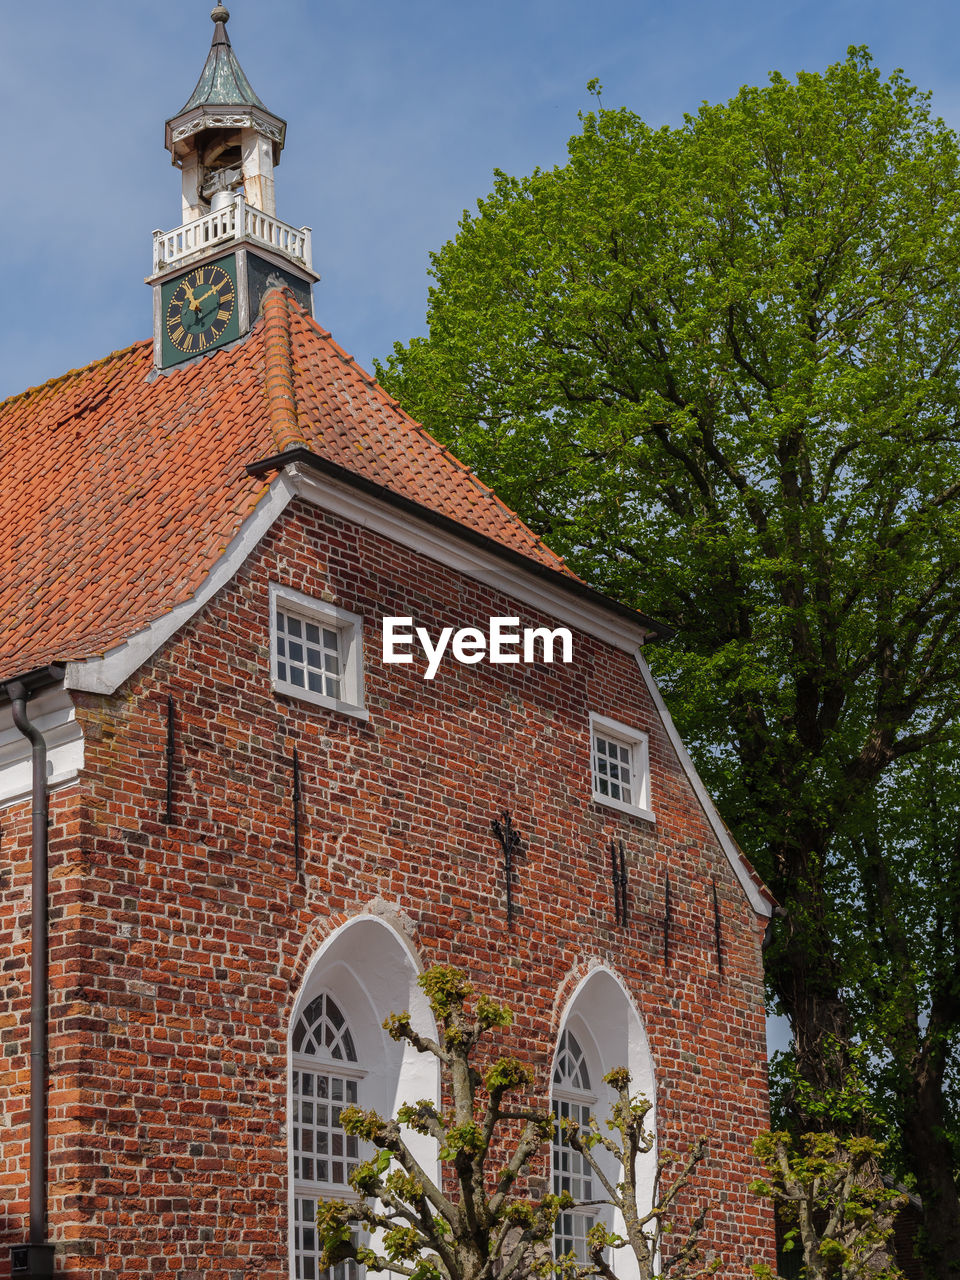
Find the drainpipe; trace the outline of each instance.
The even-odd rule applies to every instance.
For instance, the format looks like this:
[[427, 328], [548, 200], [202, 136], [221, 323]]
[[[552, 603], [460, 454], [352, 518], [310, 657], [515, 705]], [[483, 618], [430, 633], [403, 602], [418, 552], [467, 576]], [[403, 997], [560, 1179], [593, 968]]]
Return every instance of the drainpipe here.
[[32, 745], [32, 833], [30, 1061], [29, 1178], [30, 1206], [29, 1249], [14, 1248], [12, 1275], [34, 1278], [53, 1275], [53, 1245], [46, 1243], [47, 1195], [46, 1123], [47, 1103], [48, 943], [48, 799], [46, 746], [42, 735], [26, 714], [26, 703], [30, 695], [27, 685], [18, 679], [6, 685], [15, 727]]

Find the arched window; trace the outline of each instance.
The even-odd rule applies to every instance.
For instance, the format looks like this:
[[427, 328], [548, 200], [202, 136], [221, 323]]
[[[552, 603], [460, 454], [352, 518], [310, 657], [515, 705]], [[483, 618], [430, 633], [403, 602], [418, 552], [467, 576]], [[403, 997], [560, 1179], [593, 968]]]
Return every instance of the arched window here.
[[[604, 1189], [583, 1159], [564, 1142], [558, 1122], [566, 1116], [584, 1127], [593, 1115], [604, 1134], [615, 1094], [602, 1079], [610, 1070], [626, 1066], [632, 1075], [631, 1092], [644, 1094], [654, 1103], [656, 1096], [654, 1065], [642, 1021], [624, 980], [604, 965], [592, 969], [576, 986], [563, 1012], [554, 1063], [551, 1101], [556, 1120], [552, 1153], [554, 1190], [567, 1190], [580, 1204], [595, 1199], [602, 1203], [560, 1215], [555, 1232], [555, 1251], [558, 1256], [572, 1252], [578, 1261], [586, 1262], [587, 1236], [592, 1226], [600, 1222], [621, 1236], [625, 1230], [621, 1215], [604, 1202]], [[638, 1171], [638, 1203], [642, 1213], [651, 1205], [657, 1156], [655, 1149], [641, 1159]], [[606, 1178], [615, 1183], [623, 1176], [615, 1156], [598, 1145], [592, 1151]], [[629, 1249], [618, 1252], [616, 1271], [621, 1280], [640, 1280], [638, 1266]], [[647, 1119], [649, 1129], [653, 1130], [655, 1114], [652, 1110]]]
[[[344, 1133], [340, 1120], [342, 1110], [353, 1103], [391, 1117], [403, 1103], [440, 1096], [436, 1061], [387, 1035], [383, 1023], [390, 1014], [408, 1009], [416, 1026], [435, 1038], [436, 1028], [426, 997], [417, 984], [420, 964], [403, 931], [386, 918], [365, 915], [346, 922], [323, 941], [307, 966], [291, 1009], [288, 1036], [288, 1142], [289, 1280], [359, 1280], [360, 1272], [353, 1262], [337, 1265], [328, 1275], [321, 1270], [315, 1220], [317, 1201], [325, 1199], [352, 1200], [357, 1198], [348, 1178], [355, 1165], [372, 1151]], [[413, 1133], [408, 1140], [426, 1169], [436, 1166], [437, 1150], [434, 1140]]]
[[[358, 1139], [344, 1133], [339, 1119], [344, 1108], [359, 1101], [363, 1073], [359, 1069], [354, 1039], [341, 1009], [327, 992], [322, 992], [309, 1002], [297, 1021], [293, 1034], [292, 1125], [294, 1199], [294, 1251], [296, 1280], [318, 1280], [321, 1275], [315, 1220], [317, 1199], [325, 1195], [340, 1195], [349, 1188], [348, 1177], [359, 1161]], [[336, 1267], [330, 1280], [356, 1280], [358, 1272], [353, 1262]]]
[[[594, 1199], [592, 1172], [584, 1158], [571, 1147], [564, 1133], [562, 1121], [569, 1118], [583, 1129], [587, 1127], [595, 1097], [590, 1093], [591, 1085], [589, 1071], [583, 1049], [572, 1033], [565, 1029], [561, 1037], [552, 1080], [552, 1109], [554, 1117], [554, 1130], [552, 1152], [554, 1194], [568, 1192], [578, 1203]], [[558, 1257], [572, 1252], [579, 1262], [587, 1262], [587, 1234], [598, 1218], [595, 1211], [567, 1211], [558, 1216], [554, 1234], [554, 1254]]]

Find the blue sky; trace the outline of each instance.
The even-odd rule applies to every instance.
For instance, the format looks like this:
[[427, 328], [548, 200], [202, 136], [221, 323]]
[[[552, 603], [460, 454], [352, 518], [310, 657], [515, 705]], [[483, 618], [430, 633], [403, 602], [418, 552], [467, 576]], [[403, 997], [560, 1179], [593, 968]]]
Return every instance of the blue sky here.
[[[495, 166], [517, 174], [561, 162], [579, 110], [590, 106], [585, 82], [599, 76], [607, 106], [627, 105], [652, 123], [676, 123], [703, 100], [724, 101], [744, 83], [763, 83], [770, 70], [817, 70], [842, 57], [850, 43], [866, 43], [884, 73], [900, 65], [914, 82], [933, 91], [935, 108], [951, 125], [960, 126], [957, 62], [960, 10], [944, 0], [813, 0], [626, 2], [622, 0], [488, 0], [474, 4], [384, 0], [232, 0], [229, 33], [255, 89], [272, 110], [289, 120], [288, 143], [278, 174], [278, 212], [286, 221], [313, 226], [318, 317], [363, 364], [423, 329], [429, 252], [454, 234], [461, 211], [489, 190]], [[119, 0], [48, 0], [36, 7], [0, 0], [0, 111], [5, 133], [0, 201], [0, 398], [150, 335], [150, 294], [142, 280], [150, 266], [151, 230], [179, 223], [179, 179], [163, 147], [163, 121], [182, 106], [199, 75], [211, 37], [210, 0], [123, 3]]]

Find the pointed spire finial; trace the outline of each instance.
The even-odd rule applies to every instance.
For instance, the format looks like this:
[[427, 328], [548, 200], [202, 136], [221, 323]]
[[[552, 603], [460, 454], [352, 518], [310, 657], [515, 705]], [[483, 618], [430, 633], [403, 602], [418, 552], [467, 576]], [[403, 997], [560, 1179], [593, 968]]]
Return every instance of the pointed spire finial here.
[[230, 17], [230, 13], [223, 4], [217, 4], [211, 12], [211, 18], [216, 23], [226, 23]]

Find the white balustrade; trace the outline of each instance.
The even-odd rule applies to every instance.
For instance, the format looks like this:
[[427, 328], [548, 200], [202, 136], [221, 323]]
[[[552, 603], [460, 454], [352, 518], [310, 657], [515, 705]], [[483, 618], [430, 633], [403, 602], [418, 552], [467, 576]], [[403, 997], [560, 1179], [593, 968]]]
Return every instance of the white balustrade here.
[[312, 269], [312, 244], [310, 227], [296, 228], [246, 203], [242, 194], [238, 194], [231, 204], [168, 232], [154, 231], [154, 273], [182, 264], [219, 243], [246, 238], [262, 244]]

